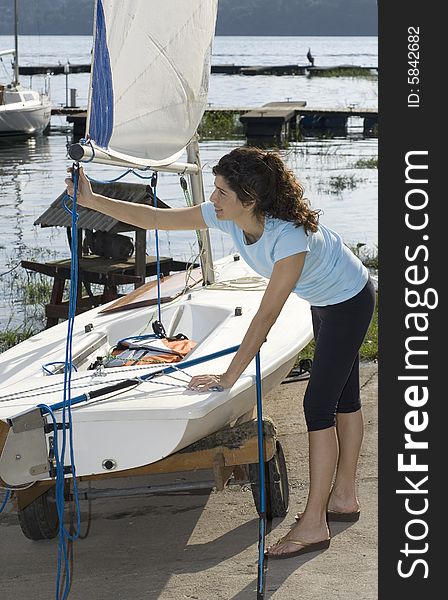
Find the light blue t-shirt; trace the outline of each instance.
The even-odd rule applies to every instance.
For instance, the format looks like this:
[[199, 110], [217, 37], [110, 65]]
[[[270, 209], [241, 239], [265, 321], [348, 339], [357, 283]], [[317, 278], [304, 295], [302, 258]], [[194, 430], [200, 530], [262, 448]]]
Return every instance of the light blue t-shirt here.
[[254, 243], [248, 244], [245, 239], [244, 232], [230, 220], [218, 220], [212, 202], [206, 202], [201, 205], [203, 218], [208, 227], [221, 230], [231, 235], [237, 250], [245, 262], [255, 271], [263, 277], [270, 278], [275, 262], [292, 255], [303, 252], [307, 252], [302, 273], [293, 291], [314, 306], [323, 306], [336, 304], [349, 299], [361, 291], [368, 280], [368, 271], [359, 259], [346, 247], [338, 234], [320, 223], [316, 233], [307, 234], [302, 226], [296, 227], [292, 222], [266, 217], [263, 235]]

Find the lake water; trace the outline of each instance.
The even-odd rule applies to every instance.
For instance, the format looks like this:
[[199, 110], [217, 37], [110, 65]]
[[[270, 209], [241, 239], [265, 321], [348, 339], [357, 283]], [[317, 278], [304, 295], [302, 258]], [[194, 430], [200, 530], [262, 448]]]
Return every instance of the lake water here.
[[[65, 117], [53, 117], [50, 135], [14, 142], [0, 140], [0, 276], [25, 257], [60, 258], [69, 256], [65, 229], [34, 227], [33, 223], [62, 191], [66, 168], [70, 164], [66, 157], [66, 147], [72, 142], [71, 133], [66, 131]], [[349, 245], [361, 243], [374, 250], [377, 244], [377, 170], [370, 168], [353, 168], [359, 159], [377, 159], [377, 139], [363, 136], [361, 122], [354, 119], [349, 123], [348, 136], [319, 139], [310, 137], [281, 151], [285, 160], [304, 184], [307, 196], [314, 207], [323, 209], [322, 222], [337, 230]], [[352, 105], [377, 108], [377, 78], [311, 78], [304, 76], [235, 76], [213, 75], [210, 82], [209, 101], [211, 105], [228, 106], [258, 106], [270, 101], [305, 100], [309, 106], [331, 107]], [[377, 66], [377, 37], [217, 37], [214, 46], [213, 64], [307, 64], [306, 53], [310, 47], [317, 65], [351, 64], [361, 66]], [[68, 60], [73, 64], [90, 62], [91, 37], [28, 36], [20, 38], [20, 65], [64, 63]], [[201, 142], [201, 157], [204, 169], [204, 183], [207, 196], [213, 187], [212, 167], [222, 155], [236, 146], [245, 143], [241, 140], [206, 140]], [[160, 234], [161, 254], [187, 260], [194, 254], [195, 235], [181, 231]], [[177, 176], [161, 173], [157, 193], [172, 206], [183, 206], [184, 202]], [[11, 274], [0, 277], [0, 331], [7, 323], [20, 324], [21, 314], [11, 315], [11, 308], [7, 298], [11, 285]], [[77, 89], [78, 104], [84, 106], [87, 102], [88, 74], [70, 75], [69, 87]], [[218, 232], [212, 232], [212, 241], [216, 259], [232, 250], [231, 240]], [[53, 104], [65, 104], [65, 76], [54, 76], [51, 84]], [[117, 170], [91, 163], [86, 171], [93, 177], [104, 179], [118, 176]], [[0, 49], [13, 47], [13, 38], [0, 35]], [[36, 75], [32, 82], [34, 89], [41, 89], [44, 80]], [[8, 81], [7, 75], [0, 62], [0, 81]], [[23, 85], [29, 85], [29, 77], [22, 77]], [[129, 175], [125, 180], [140, 182]]]

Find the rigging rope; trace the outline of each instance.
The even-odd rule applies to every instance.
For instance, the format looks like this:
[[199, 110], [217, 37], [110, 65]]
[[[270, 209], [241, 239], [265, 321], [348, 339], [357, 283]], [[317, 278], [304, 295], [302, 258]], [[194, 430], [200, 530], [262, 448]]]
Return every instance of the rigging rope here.
[[[72, 175], [74, 186], [71, 210], [66, 203], [67, 194], [62, 200], [63, 207], [71, 216], [71, 256], [70, 287], [66, 345], [62, 410], [62, 446], [59, 454], [58, 433], [58, 424], [51, 408], [48, 412], [53, 422], [54, 433], [53, 437], [54, 449], [54, 458], [56, 465], [56, 505], [59, 521], [58, 566], [56, 585], [56, 600], [66, 600], [70, 591], [71, 581], [70, 567], [67, 550], [67, 540], [73, 541], [79, 536], [80, 528], [80, 510], [75, 467], [72, 418], [71, 407], [71, 379], [74, 365], [72, 351], [73, 334], [78, 288], [78, 267], [77, 190], [79, 174], [79, 164], [75, 163], [72, 167]], [[65, 488], [65, 475], [68, 470], [71, 474], [73, 481], [73, 493], [75, 500], [77, 527], [73, 535], [64, 528]], [[70, 466], [66, 468], [64, 463], [67, 444], [69, 449]], [[62, 565], [64, 566], [65, 584], [63, 591], [61, 586]], [[39, 408], [50, 408], [45, 405], [39, 405]]]
[[[157, 286], [157, 298], [158, 320], [160, 324], [162, 323], [161, 316], [161, 293], [160, 280], [161, 272], [160, 265], [159, 242], [159, 234], [158, 229], [155, 229], [155, 237], [156, 259]], [[157, 185], [158, 177], [157, 172], [154, 172], [151, 178], [151, 185], [153, 192], [154, 209], [157, 209]]]
[[266, 495], [265, 472], [264, 441], [264, 433], [262, 407], [261, 367], [260, 351], [258, 351], [255, 358], [256, 364], [256, 385], [257, 407], [258, 454], [259, 474], [260, 507], [259, 518], [259, 543], [258, 548], [259, 552], [258, 563], [257, 600], [264, 600], [265, 584], [265, 548], [266, 526]]
[[0, 514], [2, 513], [9, 499], [11, 494], [11, 490], [10, 489], [6, 489], [6, 493], [5, 494], [1, 505], [0, 506]]

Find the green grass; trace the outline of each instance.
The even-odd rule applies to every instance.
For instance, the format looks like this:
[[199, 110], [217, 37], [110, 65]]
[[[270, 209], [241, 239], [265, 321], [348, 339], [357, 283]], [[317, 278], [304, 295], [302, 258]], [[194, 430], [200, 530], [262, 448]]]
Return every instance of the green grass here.
[[21, 295], [21, 301], [26, 305], [32, 305], [39, 304], [43, 306], [49, 302], [51, 296], [52, 286], [51, 280], [45, 276], [39, 277], [32, 277], [29, 281], [19, 284], [19, 292]]
[[[378, 292], [377, 294], [377, 300], [373, 317], [360, 350], [360, 356], [361, 360], [378, 360]], [[299, 353], [296, 363], [297, 366], [301, 359], [312, 359], [314, 355], [315, 345], [314, 339]]]
[[0, 332], [0, 353], [5, 351], [35, 334], [38, 332], [29, 327], [18, 327], [11, 329], [7, 329], [4, 331]]
[[243, 125], [240, 123], [238, 114], [226, 111], [205, 111], [200, 124], [198, 128], [198, 132], [200, 139], [229, 139], [243, 136]]
[[356, 188], [363, 180], [352, 175], [339, 175], [330, 177], [329, 182], [329, 187], [332, 192], [340, 192], [347, 189], [352, 190]]
[[[7, 314], [3, 332], [0, 332], [0, 352], [41, 330], [45, 327], [45, 306], [50, 300], [53, 280], [49, 276], [34, 272], [29, 272], [22, 268], [20, 260], [10, 258], [5, 262], [7, 269], [0, 279], [0, 293], [6, 305], [9, 305], [9, 318]], [[52, 249], [37, 247], [39, 248], [28, 248], [22, 258], [30, 260], [44, 261], [55, 258], [56, 254]], [[18, 312], [22, 321], [21, 326], [16, 326]]]
[[349, 246], [350, 250], [355, 254], [369, 270], [378, 271], [379, 266], [378, 249], [376, 246], [374, 250], [368, 248], [364, 243], [359, 243], [355, 246]]
[[370, 158], [368, 159], [359, 159], [353, 166], [353, 168], [360, 169], [366, 169], [364, 168], [373, 169], [377, 169], [378, 167], [378, 158]]
[[367, 69], [360, 68], [356, 67], [350, 68], [335, 68], [310, 73], [313, 77], [317, 76], [322, 77], [359, 77], [372, 78], [377, 76], [373, 74]]
[[[360, 350], [360, 356], [361, 360], [378, 360], [378, 291], [376, 297], [376, 304], [374, 314], [370, 325]], [[377, 248], [374, 250], [367, 249], [363, 243], [359, 243], [355, 246], [349, 247], [355, 255], [359, 258], [368, 269], [378, 271], [378, 253]], [[315, 344], [313, 339], [299, 354], [295, 365], [302, 359], [312, 359], [314, 355]]]

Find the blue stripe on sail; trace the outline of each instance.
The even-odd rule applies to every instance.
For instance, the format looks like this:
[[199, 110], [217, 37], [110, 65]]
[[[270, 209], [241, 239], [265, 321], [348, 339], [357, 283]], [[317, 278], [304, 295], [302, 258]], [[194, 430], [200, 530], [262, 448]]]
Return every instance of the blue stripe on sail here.
[[113, 124], [113, 97], [112, 76], [109, 52], [107, 47], [105, 18], [102, 0], [98, 0], [97, 8], [96, 29], [92, 81], [91, 108], [89, 128], [89, 134], [91, 139], [95, 141], [98, 146], [107, 148], [112, 134]]

